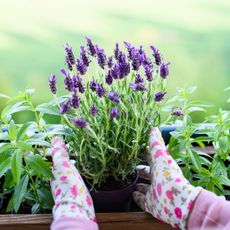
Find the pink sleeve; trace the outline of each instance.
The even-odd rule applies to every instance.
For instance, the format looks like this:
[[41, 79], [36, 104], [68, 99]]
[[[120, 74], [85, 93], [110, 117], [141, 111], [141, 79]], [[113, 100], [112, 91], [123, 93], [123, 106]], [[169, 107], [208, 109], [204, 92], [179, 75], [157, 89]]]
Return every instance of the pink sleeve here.
[[80, 218], [70, 217], [61, 217], [56, 220], [54, 220], [52, 224], [50, 229], [53, 230], [98, 230], [98, 224], [90, 220]]
[[209, 229], [228, 230], [230, 229], [230, 202], [225, 200], [224, 196], [219, 197], [217, 196], [213, 193], [206, 190], [202, 190], [202, 191], [195, 202], [192, 210], [188, 220], [188, 230], [205, 230]]

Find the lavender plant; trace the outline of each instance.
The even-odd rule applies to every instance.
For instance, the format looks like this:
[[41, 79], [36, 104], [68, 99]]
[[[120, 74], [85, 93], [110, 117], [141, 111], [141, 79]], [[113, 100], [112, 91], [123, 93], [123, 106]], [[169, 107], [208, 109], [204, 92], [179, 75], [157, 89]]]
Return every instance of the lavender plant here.
[[[130, 175], [134, 173], [136, 165], [140, 162], [141, 154], [146, 151], [149, 131], [151, 126], [159, 126], [162, 122], [162, 108], [166, 101], [166, 81], [169, 75], [169, 62], [165, 62], [159, 51], [153, 46], [150, 47], [152, 53], [150, 58], [143, 47], [135, 47], [128, 42], [124, 42], [126, 52], [121, 49], [118, 43], [115, 46], [113, 54], [108, 56], [102, 48], [94, 43], [90, 38], [86, 38], [86, 46], [81, 46], [79, 57], [76, 57], [72, 48], [67, 44], [65, 48], [66, 54], [66, 68], [60, 70], [63, 80], [65, 89], [69, 93], [63, 97], [57, 97], [56, 82], [56, 76], [52, 74], [49, 80], [50, 89], [56, 99], [50, 105], [59, 107], [60, 112], [62, 115], [62, 123], [72, 129], [72, 135], [65, 138], [72, 152], [72, 157], [76, 159], [77, 166], [83, 176], [94, 186], [100, 186], [112, 179], [123, 181]], [[66, 99], [59, 103], [64, 98]]]

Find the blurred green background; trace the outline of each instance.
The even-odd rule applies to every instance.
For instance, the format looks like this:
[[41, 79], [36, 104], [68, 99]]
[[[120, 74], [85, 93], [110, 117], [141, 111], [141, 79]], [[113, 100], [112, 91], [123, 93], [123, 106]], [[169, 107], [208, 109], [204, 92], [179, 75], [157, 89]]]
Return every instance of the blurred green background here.
[[[0, 80], [0, 92], [11, 96], [28, 88], [36, 88], [36, 93], [34, 98], [35, 103], [44, 102], [52, 98], [47, 85], [47, 79], [51, 73], [59, 74], [59, 69], [64, 66], [64, 52], [63, 45], [68, 42], [75, 48], [75, 53], [78, 53], [80, 45], [85, 43], [84, 37], [88, 36], [105, 49], [107, 53], [111, 52], [116, 41], [122, 43], [125, 39], [136, 45], [143, 44], [146, 49], [151, 43], [156, 45], [166, 59], [172, 62], [170, 69], [171, 73], [168, 82], [169, 95], [173, 94], [176, 88], [192, 85], [197, 85], [198, 89], [193, 97], [215, 103], [214, 107], [208, 110], [207, 114], [216, 113], [219, 107], [229, 110], [229, 104], [225, 103], [229, 95], [223, 91], [230, 83], [230, 0], [224, 0], [126, 0], [109, 1], [105, 0], [67, 0], [63, 1], [45, 0], [9, 0], [5, 1], [0, 0]], [[203, 115], [198, 114], [195, 119], [199, 122]], [[4, 104], [4, 100], [0, 99], [0, 109]], [[58, 79], [61, 86], [62, 80]]]

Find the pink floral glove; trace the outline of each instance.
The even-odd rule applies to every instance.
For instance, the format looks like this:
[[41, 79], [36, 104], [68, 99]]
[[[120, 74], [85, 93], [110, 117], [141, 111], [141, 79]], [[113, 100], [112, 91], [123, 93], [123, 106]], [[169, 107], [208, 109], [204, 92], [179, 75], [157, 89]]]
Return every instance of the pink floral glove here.
[[186, 229], [187, 220], [194, 201], [201, 191], [201, 188], [192, 186], [185, 178], [180, 168], [170, 155], [166, 148], [160, 132], [158, 128], [153, 128], [150, 135], [149, 142], [150, 151], [149, 160], [150, 167], [146, 166], [139, 166], [138, 169], [140, 177], [151, 180], [151, 185], [143, 184], [137, 184], [137, 191], [133, 192], [133, 197], [136, 203], [144, 210], [150, 213], [155, 217], [160, 220], [168, 223], [175, 227]]
[[53, 170], [54, 180], [51, 180], [51, 188], [55, 203], [53, 210], [53, 215], [55, 220], [61, 217], [76, 217], [89, 220], [96, 222], [95, 212], [93, 204], [92, 199], [79, 173], [73, 164], [70, 160], [68, 154], [67, 149], [61, 137], [55, 137], [52, 141]]

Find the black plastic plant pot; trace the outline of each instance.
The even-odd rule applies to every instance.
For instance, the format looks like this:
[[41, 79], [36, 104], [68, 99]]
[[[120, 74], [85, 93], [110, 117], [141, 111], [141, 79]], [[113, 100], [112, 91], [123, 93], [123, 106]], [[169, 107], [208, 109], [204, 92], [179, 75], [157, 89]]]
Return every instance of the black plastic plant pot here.
[[131, 183], [124, 188], [116, 190], [109, 191], [95, 190], [90, 191], [94, 204], [95, 210], [97, 212], [126, 212], [130, 211], [132, 202], [132, 194], [135, 190], [138, 179], [138, 175], [136, 172], [135, 177]]

